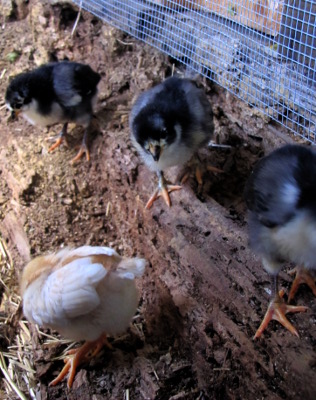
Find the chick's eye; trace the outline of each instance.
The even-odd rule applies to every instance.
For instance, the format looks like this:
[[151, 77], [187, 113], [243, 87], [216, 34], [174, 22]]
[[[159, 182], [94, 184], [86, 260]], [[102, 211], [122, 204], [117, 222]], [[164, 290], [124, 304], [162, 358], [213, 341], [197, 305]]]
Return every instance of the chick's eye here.
[[165, 139], [167, 136], [167, 132], [168, 134], [167, 128], [163, 128], [160, 133], [160, 137], [163, 139]]
[[11, 103], [14, 109], [19, 109], [24, 105], [24, 101], [25, 101], [23, 97], [19, 95], [20, 96], [16, 96], [13, 100], [12, 103]]

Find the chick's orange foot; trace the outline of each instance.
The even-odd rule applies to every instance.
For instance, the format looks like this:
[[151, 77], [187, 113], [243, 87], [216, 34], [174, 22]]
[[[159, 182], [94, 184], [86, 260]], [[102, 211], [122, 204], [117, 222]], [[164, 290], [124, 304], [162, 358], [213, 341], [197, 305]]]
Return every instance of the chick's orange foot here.
[[304, 283], [305, 284], [309, 286], [313, 293], [315, 297], [316, 295], [316, 289], [315, 278], [310, 271], [302, 267], [297, 267], [288, 272], [291, 276], [292, 275], [296, 274], [294, 281], [293, 281], [288, 300], [290, 302], [294, 297], [300, 285]]
[[79, 161], [84, 154], [86, 155], [86, 161], [90, 161], [90, 153], [88, 147], [87, 140], [88, 142], [88, 128], [87, 128], [84, 133], [82, 143], [77, 154], [70, 162], [73, 165]]
[[259, 338], [268, 325], [271, 320], [276, 320], [280, 323], [293, 334], [299, 337], [299, 335], [295, 327], [288, 320], [285, 315], [288, 313], [306, 312], [308, 308], [304, 306], [295, 306], [286, 304], [283, 299], [284, 293], [282, 289], [274, 298], [270, 303], [268, 309], [260, 326], [256, 332], [254, 339]]
[[86, 161], [90, 161], [90, 153], [88, 148], [86, 144], [87, 143], [82, 143], [77, 154], [70, 162], [73, 165], [79, 161], [84, 154], [86, 155]]
[[68, 143], [66, 139], [68, 124], [69, 123], [65, 123], [55, 142], [48, 150], [48, 152], [52, 152], [53, 151], [57, 148], [63, 144], [65, 144], [68, 148]]
[[215, 173], [224, 173], [225, 171], [212, 165], [207, 165], [207, 170], [212, 172]]
[[[206, 168], [202, 168], [202, 167], [199, 162], [199, 164], [195, 165], [194, 170], [195, 174], [195, 178], [197, 182], [200, 187], [203, 185], [203, 176], [205, 171], [204, 170], [210, 171], [213, 173], [224, 173], [224, 171], [223, 170], [213, 166], [209, 165], [206, 166]], [[189, 164], [187, 168], [185, 170], [180, 179], [181, 184], [184, 184], [189, 178], [191, 174], [192, 170], [192, 165]]]
[[159, 185], [150, 198], [147, 203], [145, 207], [146, 209], [150, 209], [152, 206], [155, 200], [161, 196], [169, 208], [171, 206], [171, 202], [169, 194], [170, 192], [182, 189], [182, 186], [178, 185], [173, 185], [164, 183], [163, 185], [159, 184]]
[[68, 144], [66, 139], [63, 135], [59, 135], [54, 144], [49, 147], [48, 151], [49, 153], [54, 151], [55, 149], [59, 147], [63, 144], [65, 144], [68, 148]]
[[[202, 186], [203, 182], [203, 172], [200, 166], [198, 165], [196, 165], [194, 169], [195, 171], [195, 178], [199, 185]], [[188, 165], [185, 169], [180, 179], [181, 184], [185, 184], [189, 178], [191, 174], [192, 170], [192, 166]]]
[[88, 362], [99, 353], [104, 346], [108, 347], [109, 349], [113, 349], [107, 338], [105, 334], [95, 341], [89, 342], [84, 343], [84, 345], [78, 348], [71, 350], [67, 352], [67, 356], [71, 356], [66, 358], [65, 359], [65, 365], [62, 370], [59, 374], [54, 380], [50, 382], [49, 386], [54, 386], [62, 381], [69, 371], [67, 383], [68, 388], [71, 389], [75, 376], [77, 367], [81, 364]]

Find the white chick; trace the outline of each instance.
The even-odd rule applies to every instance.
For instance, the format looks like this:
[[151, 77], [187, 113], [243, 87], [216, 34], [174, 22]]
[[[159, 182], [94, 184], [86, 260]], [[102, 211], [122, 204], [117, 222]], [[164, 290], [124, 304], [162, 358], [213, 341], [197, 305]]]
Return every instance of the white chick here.
[[68, 388], [72, 386], [77, 366], [83, 362], [87, 361], [97, 354], [104, 345], [111, 347], [106, 338], [106, 334], [114, 335], [126, 330], [137, 308], [138, 302], [138, 293], [134, 278], [142, 275], [147, 261], [137, 258], [122, 258], [113, 249], [106, 247], [83, 246], [76, 249], [66, 248], [52, 254], [35, 258], [24, 268], [21, 279], [20, 288], [23, 301], [23, 308], [24, 314], [29, 321], [44, 327], [54, 329], [67, 338], [78, 341], [85, 340], [85, 344], [81, 347], [70, 352], [74, 356], [65, 361], [66, 365], [57, 377], [49, 384], [54, 385], [60, 382], [69, 371]]

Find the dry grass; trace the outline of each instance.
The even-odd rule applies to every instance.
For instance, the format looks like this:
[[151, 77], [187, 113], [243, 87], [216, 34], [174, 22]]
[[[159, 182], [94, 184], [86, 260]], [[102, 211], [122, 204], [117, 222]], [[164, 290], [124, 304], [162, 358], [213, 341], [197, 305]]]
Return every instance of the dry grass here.
[[[1, 295], [0, 314], [0, 331], [3, 338], [0, 350], [0, 369], [4, 378], [0, 386], [0, 397], [2, 400], [29, 399], [41, 399], [39, 384], [36, 374], [34, 363], [34, 338], [31, 333], [28, 321], [21, 319], [21, 299], [19, 293], [16, 275], [14, 268], [13, 262], [3, 240], [2, 241], [0, 236], [0, 291]], [[57, 344], [63, 344], [68, 345], [60, 356], [50, 359], [53, 361], [65, 358], [66, 352], [72, 348], [76, 343], [68, 340], [63, 340], [56, 336], [42, 332], [36, 325], [34, 334], [40, 338], [43, 348], [53, 347]]]
[[[0, 368], [4, 377], [0, 389], [0, 397], [3, 399], [25, 399], [30, 398], [35, 399], [35, 394], [34, 390], [35, 382], [35, 372], [33, 366], [33, 354], [31, 342], [31, 335], [26, 321], [19, 320], [21, 299], [18, 293], [18, 288], [16, 276], [13, 263], [5, 244], [0, 237], [0, 265], [1, 273], [0, 282], [2, 294], [0, 308], [0, 329], [3, 339], [1, 343], [0, 360]], [[28, 397], [23, 393], [28, 393]]]

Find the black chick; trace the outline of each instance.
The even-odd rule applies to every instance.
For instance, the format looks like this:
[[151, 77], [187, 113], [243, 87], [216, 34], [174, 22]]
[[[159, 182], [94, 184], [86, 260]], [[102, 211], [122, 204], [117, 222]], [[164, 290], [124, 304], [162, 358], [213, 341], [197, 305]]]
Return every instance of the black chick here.
[[254, 251], [261, 255], [263, 266], [272, 277], [272, 289], [270, 305], [260, 327], [255, 334], [255, 338], [259, 338], [271, 319], [277, 320], [298, 337], [297, 331], [284, 315], [289, 312], [299, 312], [306, 311], [307, 307], [298, 307], [285, 304], [282, 298], [284, 293], [278, 294], [278, 274], [284, 262], [292, 262], [298, 264], [298, 275], [294, 282], [290, 293], [289, 300], [293, 297], [299, 284], [303, 281], [308, 284], [316, 295], [315, 283], [307, 269], [316, 269], [316, 153], [310, 148], [298, 145], [287, 145], [274, 151], [269, 155], [258, 162], [245, 188], [245, 198], [249, 211], [249, 230], [250, 244]]
[[73, 163], [80, 159], [83, 154], [86, 154], [86, 159], [90, 161], [90, 156], [87, 144], [87, 136], [93, 114], [93, 108], [96, 102], [97, 94], [97, 86], [101, 78], [99, 74], [92, 70], [90, 66], [74, 62], [62, 61], [64, 62], [49, 63], [39, 67], [29, 72], [22, 73], [16, 76], [10, 83], [6, 91], [5, 100], [7, 106], [12, 112], [13, 119], [20, 114], [32, 124], [44, 127], [50, 126], [56, 124], [64, 124], [56, 143], [49, 148], [49, 152], [58, 147], [63, 141], [67, 132], [67, 126], [70, 121], [80, 125], [85, 128], [82, 144], [78, 153], [71, 163]]
[[130, 116], [130, 126], [132, 142], [148, 167], [157, 173], [159, 180], [158, 187], [146, 204], [146, 208], [150, 208], [155, 200], [162, 195], [166, 203], [170, 206], [169, 192], [181, 189], [181, 186], [167, 184], [162, 173], [167, 167], [184, 165], [200, 147], [209, 142], [214, 132], [213, 115], [211, 107], [203, 90], [199, 89], [192, 80], [175, 77], [171, 77], [140, 95], [133, 106]]

